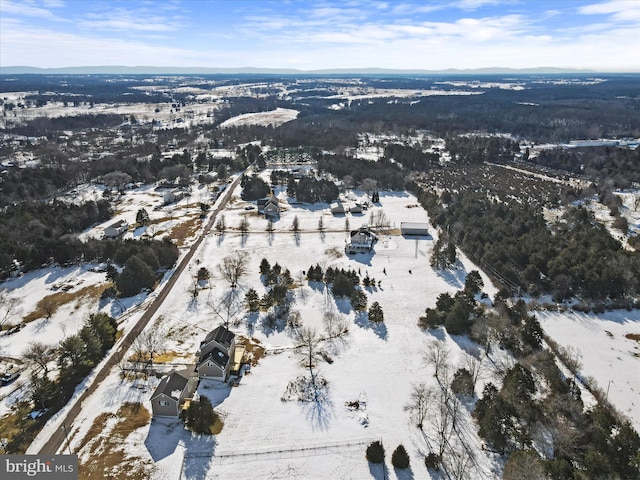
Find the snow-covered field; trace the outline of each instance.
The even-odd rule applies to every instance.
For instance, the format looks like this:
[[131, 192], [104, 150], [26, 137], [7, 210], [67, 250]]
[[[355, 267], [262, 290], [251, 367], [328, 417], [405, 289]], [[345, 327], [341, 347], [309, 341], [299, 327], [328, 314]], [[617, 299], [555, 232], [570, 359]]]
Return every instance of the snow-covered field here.
[[[398, 235], [400, 221], [428, 222], [427, 214], [407, 192], [380, 192], [380, 203], [361, 215], [332, 216], [328, 204], [290, 204], [284, 191], [277, 190], [283, 211], [273, 233], [266, 232], [267, 221], [239, 197], [238, 188], [224, 213], [227, 233], [208, 235], [156, 316], [152, 328], [160, 329], [167, 338], [166, 348], [174, 358], [163, 367], [167, 371], [194, 362], [199, 343], [205, 335], [221, 322], [219, 300], [230, 291], [217, 268], [224, 257], [241, 251], [248, 261], [249, 271], [237, 287], [240, 299], [250, 287], [264, 294], [258, 270], [262, 257], [289, 270], [295, 282], [292, 309], [299, 312], [303, 325], [324, 331], [322, 317], [327, 310], [340, 314], [349, 324], [348, 336], [324, 341], [322, 347], [330, 361], [318, 361], [316, 372], [328, 382], [323, 403], [282, 400], [289, 382], [308, 372], [295, 348], [294, 331], [280, 322], [270, 323], [265, 312], [235, 315], [231, 328], [237, 335], [253, 338], [265, 347], [268, 354], [242, 376], [236, 386], [203, 380], [197, 393], [209, 397], [225, 423], [221, 433], [211, 438], [192, 436], [178, 420], [158, 419], [136, 430], [122, 443], [128, 457], [145, 464], [150, 479], [204, 478], [429, 478], [423, 459], [434, 437], [433, 426], [426, 426], [427, 438], [413, 425], [405, 408], [413, 385], [422, 382], [436, 386], [433, 369], [422, 359], [429, 343], [444, 341], [451, 353], [452, 369], [462, 366], [471, 342], [464, 337], [451, 337], [444, 331], [425, 332], [416, 325], [425, 308], [434, 306], [438, 294], [462, 289], [466, 273], [476, 267], [462, 256], [458, 269], [437, 273], [428, 264], [436, 233], [415, 239]], [[623, 337], [628, 333], [639, 333], [640, 318], [634, 311], [591, 316], [572, 314], [538, 314], [546, 332], [562, 346], [573, 346], [582, 352], [583, 376], [593, 376], [617, 408], [638, 421], [638, 343]], [[70, 428], [71, 448], [84, 463], [91, 460], [93, 450], [82, 443], [95, 418], [102, 412], [116, 412], [125, 401], [140, 402], [151, 411], [149, 398], [160, 380], [121, 380], [117, 367], [83, 406], [83, 411]], [[354, 312], [347, 300], [335, 300], [322, 284], [308, 284], [302, 274], [315, 264], [353, 269], [380, 282], [374, 287], [364, 287], [369, 303], [379, 302], [385, 314], [384, 324], [372, 325], [365, 314]], [[0, 355], [18, 356], [30, 339], [37, 335], [55, 340], [77, 331], [93, 305], [80, 303], [63, 308], [50, 319], [33, 322], [12, 337], [0, 337]], [[14, 293], [34, 303], [52, 283], [84, 284], [102, 282], [105, 275], [78, 268], [38, 271], [8, 283]], [[383, 209], [391, 224], [388, 233], [382, 233], [372, 255], [344, 255], [346, 219], [352, 229], [369, 222], [369, 212]], [[459, 423], [475, 460], [468, 465], [471, 478], [500, 478], [501, 462], [484, 451], [466, 407]], [[387, 452], [387, 472], [375, 470], [364, 458], [366, 445], [373, 440], [382, 440]], [[411, 457], [411, 472], [395, 471], [390, 464], [390, 453], [402, 442]], [[121, 317], [125, 331], [141, 315], [143, 295], [124, 305], [131, 312]], [[29, 449], [35, 453], [63, 418], [64, 410], [51, 419]], [[194, 300], [190, 293], [197, 270], [205, 266], [213, 276]], [[500, 382], [488, 366], [477, 388], [478, 395], [486, 381]], [[237, 229], [243, 216], [249, 221], [249, 233], [243, 238]], [[365, 199], [360, 191], [347, 193], [346, 203]], [[492, 297], [496, 290], [483, 274], [484, 290]], [[292, 222], [297, 216], [300, 228], [298, 236], [292, 232]], [[104, 306], [111, 314], [118, 314], [114, 305]], [[130, 213], [137, 206], [132, 195]], [[505, 355], [496, 360], [510, 362]], [[323, 231], [317, 228], [322, 217]]]
[[269, 125], [278, 126], [282, 124], [293, 120], [297, 118], [299, 111], [292, 109], [278, 108], [271, 111], [242, 114], [231, 118], [221, 123], [219, 128], [226, 128], [231, 126], [262, 125], [266, 126]]
[[[318, 373], [328, 381], [326, 402], [320, 404], [281, 400], [290, 381], [305, 373], [301, 358], [293, 351], [293, 332], [282, 325], [269, 326], [264, 313], [242, 318], [232, 329], [237, 334], [256, 338], [267, 348], [267, 355], [233, 387], [203, 380], [198, 394], [209, 396], [226, 423], [221, 433], [209, 441], [190, 436], [177, 421], [157, 420], [134, 433], [139, 442], [127, 443], [127, 455], [153, 461], [152, 478], [178, 478], [181, 468], [186, 478], [280, 478], [294, 471], [301, 478], [382, 478], [382, 472], [371, 471], [363, 453], [370, 440], [382, 439], [389, 453], [402, 442], [411, 454], [414, 477], [421, 478], [428, 476], [422, 459], [429, 446], [410, 420], [405, 408], [412, 384], [420, 382], [435, 383], [433, 373], [422, 358], [427, 345], [437, 339], [447, 342], [455, 367], [464, 357], [465, 340], [447, 336], [443, 331], [426, 333], [415, 324], [426, 307], [433, 305], [438, 294], [462, 288], [466, 272], [474, 267], [464, 258], [458, 270], [439, 274], [428, 265], [433, 237], [405, 238], [396, 234], [382, 235], [373, 255], [344, 256], [345, 216], [333, 217], [327, 205], [287, 205], [271, 236], [265, 231], [266, 221], [244, 208], [246, 204], [236, 196], [224, 213], [229, 230], [222, 236], [212, 234], [204, 241], [190, 269], [191, 274], [204, 265], [213, 273], [212, 288], [203, 290], [194, 303], [187, 292], [194, 277], [184, 274], [157, 315], [156, 327], [164, 330], [168, 340], [167, 348], [185, 361], [195, 361], [195, 353], [202, 337], [221, 322], [211, 309], [228, 289], [216, 271], [221, 259], [237, 250], [246, 253], [251, 272], [238, 285], [241, 294], [252, 286], [261, 294], [265, 291], [257, 271], [262, 257], [289, 269], [295, 280], [312, 265], [350, 267], [379, 281], [379, 286], [365, 289], [370, 302], [379, 301], [386, 315], [383, 325], [373, 326], [364, 315], [355, 313], [347, 301], [337, 301], [320, 286], [305, 282], [293, 290], [293, 309], [300, 311], [303, 324], [323, 331], [322, 312], [330, 310], [340, 313], [349, 322], [349, 334], [338, 340], [325, 341], [323, 348], [334, 363], [319, 362]], [[150, 410], [149, 398], [159, 380], [154, 378], [134, 384], [120, 380], [116, 369], [84, 406], [82, 414], [71, 428], [72, 448], [85, 461], [91, 457], [80, 443], [98, 413], [117, 410], [123, 401], [141, 401]], [[380, 206], [396, 226], [402, 221], [428, 221], [414, 197], [404, 192], [382, 193]], [[467, 442], [476, 453], [478, 478], [495, 478], [500, 467], [480, 451], [480, 442], [465, 410], [464, 419], [468, 433]], [[250, 233], [244, 238], [232, 230], [244, 214], [250, 219]], [[53, 418], [31, 447], [35, 450], [48, 432], [57, 427]], [[368, 217], [346, 214], [353, 229], [368, 221]], [[290, 230], [293, 217], [298, 216], [301, 230], [296, 238]], [[317, 231], [319, 216], [323, 216], [324, 232]], [[356, 410], [346, 404], [357, 401], [360, 407]], [[495, 293], [486, 277], [487, 293]], [[204, 452], [216, 456], [191, 458]]]
[[[626, 311], [622, 310], [597, 314], [586, 314], [572, 311], [564, 313], [550, 312], [537, 312], [537, 317], [546, 333], [556, 342], [576, 355], [578, 360], [582, 365], [580, 371], [583, 377], [592, 377], [601, 390], [608, 392], [608, 400], [631, 421], [636, 431], [640, 431], [640, 339], [640, 310]], [[636, 335], [635, 340], [628, 335]]]

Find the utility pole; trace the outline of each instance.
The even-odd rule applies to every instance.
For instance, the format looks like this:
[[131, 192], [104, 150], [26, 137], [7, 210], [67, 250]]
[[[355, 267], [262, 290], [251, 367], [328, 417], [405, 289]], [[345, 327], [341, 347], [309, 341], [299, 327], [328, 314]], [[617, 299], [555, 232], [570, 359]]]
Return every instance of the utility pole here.
[[62, 429], [65, 435], [66, 440], [67, 444], [68, 452], [69, 450], [69, 455], [73, 455], [72, 454], [70, 447], [70, 444], [68, 436], [68, 434], [64, 420], [62, 423]]

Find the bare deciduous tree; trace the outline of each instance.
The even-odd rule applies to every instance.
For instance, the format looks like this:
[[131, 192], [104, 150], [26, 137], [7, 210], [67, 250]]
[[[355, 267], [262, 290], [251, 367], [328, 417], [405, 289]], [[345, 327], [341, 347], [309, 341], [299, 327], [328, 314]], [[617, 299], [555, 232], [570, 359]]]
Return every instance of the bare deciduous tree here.
[[47, 320], [51, 318], [59, 306], [59, 303], [51, 296], [47, 296], [38, 302], [38, 305], [45, 314]]
[[428, 411], [434, 396], [434, 391], [430, 389], [423, 383], [421, 383], [412, 385], [412, 390], [410, 394], [409, 403], [404, 408], [404, 410], [409, 412], [417, 427], [422, 430], [424, 421], [427, 417]]
[[233, 288], [227, 292], [216, 302], [210, 302], [209, 307], [214, 314], [223, 322], [226, 328], [229, 328], [229, 326], [244, 310], [244, 306], [240, 299], [236, 290]]
[[215, 226], [216, 231], [220, 234], [223, 234], [226, 230], [226, 225], [225, 216], [221, 215], [217, 222]]
[[369, 194], [373, 191], [377, 189], [377, 181], [374, 179], [368, 178], [364, 178], [361, 182], [359, 186], [360, 189], [366, 192]]
[[348, 331], [348, 323], [344, 317], [338, 313], [334, 311], [326, 311], [323, 316], [323, 321], [327, 335], [330, 340], [339, 336]]
[[305, 367], [309, 368], [311, 379], [311, 384], [314, 390], [317, 401], [317, 390], [316, 379], [314, 371], [315, 362], [320, 358], [320, 337], [315, 329], [307, 327], [303, 327], [299, 332], [297, 336], [297, 349], [303, 357], [305, 362]]
[[444, 342], [438, 341], [433, 341], [427, 348], [424, 357], [426, 363], [433, 366], [435, 370], [434, 375], [442, 385], [449, 385], [444, 381], [450, 367], [449, 362], [449, 351]]
[[474, 390], [479, 379], [482, 373], [483, 365], [482, 357], [477, 356], [472, 354], [468, 354], [465, 358], [465, 365], [467, 369], [471, 375], [472, 382]]
[[4, 325], [11, 321], [11, 320], [18, 312], [19, 306], [21, 302], [18, 298], [9, 295], [6, 289], [1, 289], [0, 292], [0, 331]]
[[374, 211], [370, 215], [370, 225], [377, 229], [382, 229], [390, 226], [390, 222], [389, 218], [383, 210], [379, 209]]
[[56, 359], [56, 349], [53, 347], [37, 341], [34, 341], [29, 343], [22, 355], [26, 362], [39, 366], [43, 371], [45, 376], [49, 373], [48, 363]]
[[145, 362], [145, 367], [153, 367], [154, 357], [163, 352], [166, 344], [166, 333], [163, 329], [155, 325], [147, 328], [135, 339], [132, 345], [135, 357], [138, 362]]
[[435, 429], [436, 433], [436, 437], [435, 441], [438, 446], [439, 454], [442, 457], [446, 449], [455, 430], [460, 412], [460, 404], [455, 395], [447, 389], [442, 388], [435, 391], [433, 398], [434, 408], [430, 409], [430, 423]]
[[242, 218], [239, 225], [239, 229], [242, 235], [243, 236], [247, 235], [249, 230], [249, 223], [246, 215], [242, 217]]
[[218, 265], [218, 269], [224, 279], [229, 282], [231, 288], [235, 288], [240, 280], [247, 272], [247, 259], [242, 253], [238, 252], [235, 254], [225, 257], [220, 265]]

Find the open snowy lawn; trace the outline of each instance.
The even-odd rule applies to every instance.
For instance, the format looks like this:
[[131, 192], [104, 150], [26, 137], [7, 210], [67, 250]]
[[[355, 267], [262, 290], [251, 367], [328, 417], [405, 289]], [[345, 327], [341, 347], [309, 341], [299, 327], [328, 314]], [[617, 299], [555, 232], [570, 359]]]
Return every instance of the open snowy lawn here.
[[[266, 291], [257, 272], [262, 257], [289, 269], [295, 281], [312, 265], [352, 268], [381, 282], [373, 288], [365, 288], [369, 304], [378, 300], [386, 317], [382, 325], [372, 325], [364, 313], [355, 313], [346, 300], [335, 301], [322, 284], [303, 282], [292, 290], [293, 309], [300, 312], [303, 324], [324, 333], [322, 314], [329, 309], [339, 313], [348, 321], [349, 333], [343, 338], [323, 341], [322, 348], [331, 362], [319, 360], [315, 372], [327, 381], [323, 402], [318, 404], [282, 399], [290, 381], [309, 373], [294, 347], [294, 331], [278, 322], [271, 326], [265, 319], [267, 313], [234, 315], [231, 329], [237, 334], [256, 338], [267, 348], [267, 354], [233, 387], [211, 381], [201, 381], [198, 394], [209, 396], [225, 424], [221, 433], [212, 438], [192, 437], [177, 421], [157, 420], [135, 432], [134, 441], [126, 441], [127, 456], [155, 464], [148, 472], [153, 479], [176, 479], [182, 470], [183, 478], [281, 478], [290, 474], [302, 478], [383, 478], [383, 472], [372, 469], [363, 456], [368, 442], [381, 438], [387, 451], [388, 475], [392, 478], [429, 478], [422, 457], [429, 451], [426, 441], [404, 411], [413, 383], [424, 382], [436, 386], [432, 368], [425, 365], [422, 355], [427, 345], [437, 339], [444, 340], [451, 351], [452, 369], [461, 366], [467, 341], [447, 336], [441, 329], [429, 334], [415, 325], [426, 307], [433, 306], [439, 293], [455, 291], [463, 286], [466, 272], [475, 267], [463, 257], [459, 269], [438, 274], [428, 265], [433, 242], [433, 237], [405, 238], [397, 234], [381, 235], [373, 255], [344, 256], [344, 216], [332, 218], [327, 205], [287, 205], [273, 235], [264, 231], [265, 220], [244, 209], [245, 203], [237, 197], [224, 213], [228, 227], [238, 223], [242, 215], [251, 215], [251, 230], [244, 238], [236, 231], [229, 230], [223, 235], [210, 234], [201, 245], [188, 272], [181, 277], [157, 315], [154, 327], [166, 333], [166, 349], [174, 354], [164, 369], [179, 368], [194, 360], [200, 340], [221, 321], [219, 302], [230, 290], [216, 268], [223, 258], [240, 250], [247, 258], [250, 272], [240, 280], [237, 290], [240, 299], [251, 286], [261, 295]], [[89, 401], [72, 427], [72, 448], [86, 462], [92, 454], [80, 444], [98, 413], [116, 410], [123, 401], [140, 401], [150, 410], [149, 398], [159, 380], [131, 382], [119, 380], [117, 368]], [[416, 198], [404, 192], [381, 193], [381, 205], [393, 225], [405, 221], [427, 221], [427, 214], [417, 206]], [[472, 466], [476, 478], [496, 478], [500, 467], [484, 453], [466, 409], [460, 423], [464, 426], [466, 443], [476, 452], [476, 465]], [[391, 453], [401, 442], [408, 450], [412, 463], [411, 472], [395, 472], [390, 464]], [[202, 289], [194, 300], [190, 293], [196, 271], [204, 265], [212, 274], [208, 287]], [[296, 237], [289, 230], [293, 216], [298, 216], [302, 232]], [[354, 229], [367, 221], [367, 216], [347, 216]], [[325, 232], [316, 230], [320, 214], [325, 218]], [[495, 290], [485, 277], [486, 291], [492, 296]], [[426, 426], [429, 437], [435, 434]]]
[[278, 108], [271, 111], [263, 112], [249, 113], [236, 116], [222, 122], [219, 127], [224, 128], [232, 126], [257, 125], [269, 125], [278, 126], [297, 118], [299, 111], [292, 109]]
[[[640, 431], [640, 340], [640, 311], [636, 310], [628, 312], [622, 310], [600, 314], [585, 314], [577, 312], [558, 313], [554, 312], [537, 312], [536, 315], [545, 331], [552, 339], [565, 348], [570, 347], [577, 353], [582, 364], [581, 372], [584, 377], [592, 377], [603, 391], [608, 391], [608, 400], [631, 421], [636, 431]], [[627, 337], [627, 335], [636, 335], [636, 340]]]

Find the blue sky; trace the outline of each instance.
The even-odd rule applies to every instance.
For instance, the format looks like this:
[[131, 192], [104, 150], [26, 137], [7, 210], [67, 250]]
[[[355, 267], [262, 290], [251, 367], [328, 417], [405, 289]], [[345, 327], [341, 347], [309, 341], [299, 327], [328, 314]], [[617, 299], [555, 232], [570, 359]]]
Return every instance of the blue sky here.
[[0, 66], [25, 65], [43, 67], [114, 65], [139, 66], [296, 68], [304, 70], [338, 68], [438, 69], [499, 67], [522, 68], [540, 67], [583, 68], [604, 71], [640, 71], [640, 0], [466, 0], [380, 1], [156, 0], [0, 0]]

